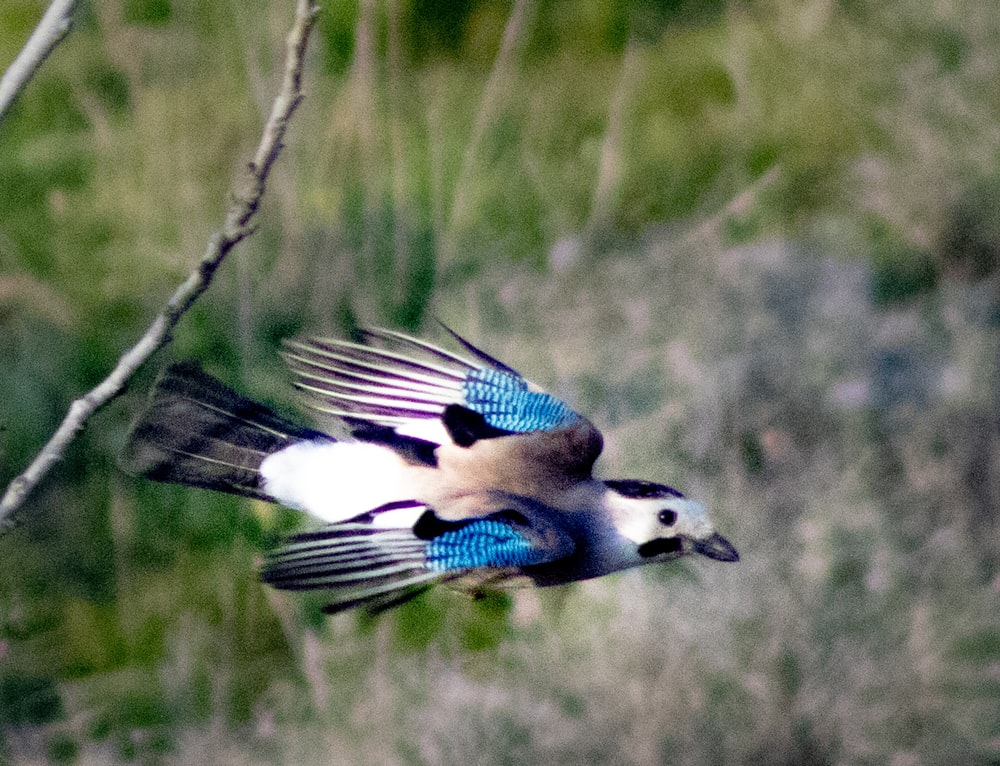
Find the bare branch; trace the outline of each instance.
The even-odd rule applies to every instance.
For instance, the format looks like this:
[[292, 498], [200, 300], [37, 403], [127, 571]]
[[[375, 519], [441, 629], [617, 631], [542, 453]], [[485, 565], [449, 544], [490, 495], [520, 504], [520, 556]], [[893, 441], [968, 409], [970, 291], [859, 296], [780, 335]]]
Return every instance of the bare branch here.
[[198, 266], [175, 292], [140, 340], [122, 355], [114, 369], [100, 384], [73, 403], [59, 428], [25, 471], [10, 483], [0, 503], [0, 528], [10, 524], [9, 515], [22, 504], [28, 494], [61, 458], [66, 448], [91, 415], [118, 394], [137, 369], [157, 350], [168, 342], [171, 332], [185, 312], [209, 286], [218, 267], [233, 247], [253, 232], [252, 219], [260, 204], [268, 175], [283, 145], [282, 141], [289, 121], [301, 100], [301, 78], [306, 44], [318, 10], [313, 0], [298, 0], [295, 24], [288, 36], [284, 78], [268, 119], [253, 160], [247, 167], [244, 176], [231, 192], [231, 201], [222, 231], [212, 237]]
[[0, 80], [0, 120], [2, 120], [9, 108], [34, 74], [55, 48], [69, 33], [77, 0], [53, 0], [43, 17], [27, 42], [13, 62], [9, 66]]

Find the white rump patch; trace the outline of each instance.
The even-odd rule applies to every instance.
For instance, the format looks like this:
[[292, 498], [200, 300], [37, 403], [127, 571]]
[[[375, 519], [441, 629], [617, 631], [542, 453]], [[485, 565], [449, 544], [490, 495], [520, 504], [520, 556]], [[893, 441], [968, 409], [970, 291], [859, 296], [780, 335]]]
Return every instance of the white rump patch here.
[[412, 499], [412, 489], [406, 486], [406, 463], [391, 449], [375, 444], [358, 442], [304, 441], [296, 443], [265, 458], [260, 467], [264, 491], [280, 503], [308, 513], [323, 521], [332, 523], [346, 520], [390, 502]]

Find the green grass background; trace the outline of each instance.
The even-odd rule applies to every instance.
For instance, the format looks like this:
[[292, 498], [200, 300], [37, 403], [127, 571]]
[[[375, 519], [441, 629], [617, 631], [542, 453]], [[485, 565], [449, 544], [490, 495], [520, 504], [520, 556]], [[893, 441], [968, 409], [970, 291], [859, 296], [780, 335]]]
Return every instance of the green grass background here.
[[[1000, 11], [987, 2], [900, 0], [538, 2], [326, 2], [309, 49], [304, 101], [267, 191], [258, 232], [219, 271], [215, 283], [128, 392], [96, 416], [0, 541], [0, 762], [82, 764], [970, 764], [1000, 764], [1000, 390], [997, 370], [1000, 330]], [[239, 389], [294, 414], [295, 400], [276, 352], [283, 337], [377, 323], [435, 334], [435, 316], [593, 417], [608, 436], [602, 474], [664, 480], [702, 500], [744, 557], [736, 566], [694, 560], [553, 590], [518, 592], [476, 602], [443, 590], [376, 619], [320, 616], [317, 601], [266, 590], [254, 577], [259, 553], [298, 520], [267, 505], [139, 481], [117, 471], [114, 457], [157, 369], [170, 358], [195, 358]], [[250, 156], [279, 80], [290, 3], [111, 0], [81, 6], [79, 23], [0, 125], [0, 479], [5, 485], [36, 453], [75, 398], [102, 378], [196, 262], [225, 211], [227, 188]], [[0, 8], [0, 64], [15, 56], [45, 7], [34, 0], [6, 0]]]

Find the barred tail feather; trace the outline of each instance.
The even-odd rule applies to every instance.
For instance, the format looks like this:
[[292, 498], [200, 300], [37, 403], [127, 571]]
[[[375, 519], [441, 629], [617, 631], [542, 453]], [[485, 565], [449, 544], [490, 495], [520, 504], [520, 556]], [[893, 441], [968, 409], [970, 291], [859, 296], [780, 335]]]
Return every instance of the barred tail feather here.
[[261, 489], [259, 465], [269, 455], [303, 439], [326, 438], [316, 432], [293, 425], [263, 406], [242, 396], [206, 373], [195, 363], [179, 363], [169, 367], [156, 384], [147, 407], [133, 427], [120, 460], [124, 470], [156, 480], [217, 490], [269, 500], [273, 499]]

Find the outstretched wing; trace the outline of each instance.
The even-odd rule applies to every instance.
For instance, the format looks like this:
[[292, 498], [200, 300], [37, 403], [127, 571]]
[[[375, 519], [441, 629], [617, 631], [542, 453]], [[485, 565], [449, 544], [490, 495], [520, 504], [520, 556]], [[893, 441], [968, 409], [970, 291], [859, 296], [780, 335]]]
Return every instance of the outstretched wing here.
[[261, 572], [262, 579], [277, 588], [294, 590], [323, 589], [332, 599], [325, 611], [333, 613], [363, 605], [376, 612], [404, 602], [437, 583], [467, 579], [500, 581], [517, 575], [521, 567], [550, 562], [571, 554], [574, 544], [568, 534], [536, 515], [531, 518], [512, 508], [457, 522], [440, 519], [427, 506], [415, 502], [390, 504], [343, 523], [334, 524], [297, 536], [271, 554]]
[[398, 434], [418, 437], [438, 444], [453, 443], [466, 448], [483, 439], [522, 434], [568, 431], [573, 434], [572, 455], [565, 460], [571, 473], [587, 475], [603, 444], [597, 429], [562, 401], [530, 384], [519, 373], [483, 352], [452, 332], [469, 356], [463, 356], [399, 332], [379, 329], [362, 331], [363, 343], [321, 338], [288, 342], [284, 356], [295, 376], [297, 386], [307, 394], [308, 405], [324, 415], [392, 428]]

